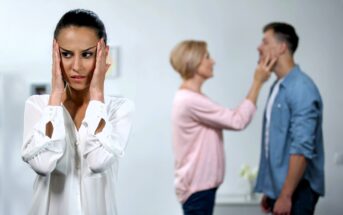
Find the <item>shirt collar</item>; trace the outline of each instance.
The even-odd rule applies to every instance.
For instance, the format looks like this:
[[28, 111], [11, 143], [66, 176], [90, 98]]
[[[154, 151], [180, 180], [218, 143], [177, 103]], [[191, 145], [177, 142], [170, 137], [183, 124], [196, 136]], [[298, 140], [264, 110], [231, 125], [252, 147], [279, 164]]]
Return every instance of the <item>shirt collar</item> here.
[[284, 87], [286, 87], [293, 82], [294, 79], [296, 79], [298, 73], [299, 75], [300, 71], [300, 67], [296, 64], [285, 77], [283, 77], [280, 85]]

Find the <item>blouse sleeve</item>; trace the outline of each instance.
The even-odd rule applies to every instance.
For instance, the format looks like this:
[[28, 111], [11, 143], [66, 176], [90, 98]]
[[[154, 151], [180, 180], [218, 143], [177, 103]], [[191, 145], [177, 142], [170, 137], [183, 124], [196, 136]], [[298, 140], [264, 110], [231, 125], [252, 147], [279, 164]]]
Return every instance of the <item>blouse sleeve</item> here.
[[[23, 143], [22, 150], [22, 159], [29, 164], [35, 172], [41, 175], [49, 175], [56, 167], [57, 161], [62, 157], [65, 147], [65, 132], [62, 106], [54, 106], [40, 105], [37, 101], [37, 96], [35, 97], [31, 97], [25, 102]], [[51, 138], [45, 135], [46, 133], [46, 123], [51, 122], [53, 126], [53, 132]]]
[[234, 109], [230, 109], [217, 104], [213, 102], [207, 98], [203, 98], [194, 103], [190, 104], [190, 109], [189, 107], [190, 114], [194, 119], [194, 120], [211, 127], [223, 129], [237, 130], [241, 130], [245, 128], [250, 122], [256, 110], [255, 105], [249, 100], [244, 100], [238, 107]]
[[[102, 172], [112, 165], [115, 160], [123, 156], [128, 141], [129, 133], [131, 128], [132, 114], [134, 107], [133, 103], [126, 99], [122, 99], [119, 103], [109, 105], [108, 109], [107, 111], [104, 103], [97, 101], [91, 101], [88, 106], [84, 119], [82, 123], [87, 130], [87, 136], [85, 146], [83, 150], [83, 154], [88, 166], [92, 172]], [[99, 124], [103, 118], [105, 125], [101, 132], [94, 134]]]

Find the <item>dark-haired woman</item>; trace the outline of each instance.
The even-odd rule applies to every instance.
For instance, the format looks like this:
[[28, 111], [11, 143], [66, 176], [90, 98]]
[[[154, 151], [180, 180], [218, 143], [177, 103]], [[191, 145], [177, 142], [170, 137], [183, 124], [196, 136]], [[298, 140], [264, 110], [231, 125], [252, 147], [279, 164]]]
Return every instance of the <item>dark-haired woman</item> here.
[[34, 189], [33, 201], [29, 214], [36, 215], [75, 215], [116, 214], [115, 195], [115, 180], [117, 175], [118, 159], [123, 156], [131, 125], [131, 117], [133, 109], [133, 103], [123, 98], [109, 97], [104, 95], [104, 82], [106, 72], [109, 66], [106, 61], [109, 49], [106, 44], [107, 38], [104, 24], [94, 12], [78, 9], [67, 12], [60, 20], [55, 28], [53, 47], [52, 83], [50, 95], [38, 95], [32, 96], [26, 101], [24, 119], [24, 137], [22, 151], [22, 157], [37, 174]]

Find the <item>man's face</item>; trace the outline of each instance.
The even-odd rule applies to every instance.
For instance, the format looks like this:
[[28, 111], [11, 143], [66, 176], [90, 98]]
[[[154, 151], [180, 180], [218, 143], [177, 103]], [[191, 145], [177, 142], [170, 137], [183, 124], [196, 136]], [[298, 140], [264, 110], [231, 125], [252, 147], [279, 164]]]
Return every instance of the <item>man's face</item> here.
[[269, 56], [270, 59], [275, 58], [279, 58], [282, 52], [282, 42], [278, 41], [274, 34], [273, 30], [267, 30], [264, 34], [261, 43], [258, 47], [259, 57], [259, 62], [263, 59]]

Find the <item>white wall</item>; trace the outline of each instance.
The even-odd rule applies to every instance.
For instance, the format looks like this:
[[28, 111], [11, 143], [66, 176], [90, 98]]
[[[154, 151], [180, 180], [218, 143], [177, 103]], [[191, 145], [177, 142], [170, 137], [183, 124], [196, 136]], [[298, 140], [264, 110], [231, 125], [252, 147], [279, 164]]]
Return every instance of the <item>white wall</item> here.
[[21, 214], [25, 214], [30, 203], [35, 173], [20, 159], [22, 139], [22, 118], [24, 110], [24, 105], [23, 101], [29, 96], [28, 86], [25, 80], [18, 74], [13, 72], [6, 74], [0, 73], [0, 87], [2, 96], [0, 109], [1, 113], [0, 128], [2, 135], [0, 135], [1, 144], [0, 157], [1, 158], [0, 165], [1, 182], [0, 209], [0, 214], [6, 214], [10, 215]]
[[[343, 187], [340, 182], [343, 178], [342, 166], [335, 166], [333, 158], [335, 152], [343, 153], [342, 134], [341, 130], [343, 98], [339, 94], [343, 91], [341, 66], [343, 45], [343, 2], [339, 0], [327, 1], [323, 0], [283, 1], [252, 0], [234, 1], [214, 0], [162, 1], [154, 0], [98, 1], [82, 0], [20, 1], [0, 0], [0, 24], [1, 28], [0, 72], [18, 72], [29, 82], [50, 82], [51, 49], [52, 33], [57, 22], [63, 13], [70, 9], [83, 8], [94, 10], [103, 20], [107, 28], [110, 43], [121, 47], [120, 78], [107, 82], [107, 92], [111, 94], [121, 94], [134, 100], [136, 104], [135, 123], [126, 156], [121, 160], [117, 195], [120, 214], [127, 215], [142, 214], [147, 215], [172, 214], [182, 214], [175, 197], [173, 187], [173, 157], [172, 153], [170, 115], [173, 96], [181, 81], [169, 64], [169, 53], [173, 46], [181, 40], [190, 38], [206, 40], [209, 44], [209, 50], [216, 61], [215, 76], [205, 86], [204, 91], [217, 102], [230, 107], [237, 105], [246, 95], [257, 59], [257, 48], [262, 36], [261, 28], [267, 23], [273, 21], [286, 21], [292, 23], [296, 28], [300, 37], [300, 44], [296, 56], [297, 61], [306, 72], [313, 78], [320, 88], [325, 105], [324, 114], [325, 147], [326, 159], [326, 197], [319, 201], [317, 214], [325, 214], [326, 210], [333, 214], [339, 214], [343, 209], [341, 202], [343, 195]], [[239, 194], [245, 192], [245, 183], [238, 175], [241, 164], [246, 163], [256, 166], [259, 158], [262, 111], [266, 100], [267, 93], [274, 76], [266, 85], [260, 97], [256, 117], [248, 129], [239, 133], [225, 132], [227, 161], [226, 180], [217, 194]], [[22, 161], [18, 154], [18, 163]]]

